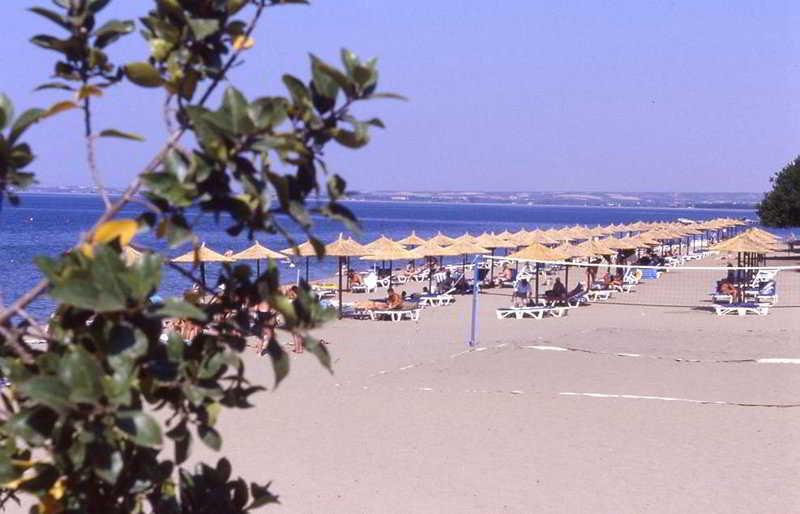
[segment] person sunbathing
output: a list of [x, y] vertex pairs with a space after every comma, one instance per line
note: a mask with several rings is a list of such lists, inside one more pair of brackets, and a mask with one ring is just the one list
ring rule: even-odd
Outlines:
[[350, 287], [355, 286], [362, 285], [363, 281], [361, 275], [352, 270], [351, 269], [348, 275], [348, 279], [350, 284]]
[[357, 308], [369, 310], [398, 310], [403, 307], [404, 300], [399, 294], [398, 295], [392, 287], [387, 290], [387, 297], [385, 301], [379, 301], [371, 300], [356, 302], [355, 305]]
[[622, 282], [618, 276], [608, 273], [603, 276], [603, 284], [606, 289], [609, 289], [615, 286], [621, 286]]
[[727, 295], [731, 296], [734, 301], [738, 301], [739, 295], [739, 291], [737, 287], [732, 283], [726, 279], [722, 279], [718, 284], [717, 291], [720, 295]]

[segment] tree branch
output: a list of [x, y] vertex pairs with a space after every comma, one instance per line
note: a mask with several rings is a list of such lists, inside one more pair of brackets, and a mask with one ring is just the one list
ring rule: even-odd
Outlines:
[[[102, 199], [106, 209], [111, 208], [111, 203], [107, 192], [102, 182], [96, 162], [96, 139], [92, 132], [91, 109], [91, 103], [90, 96], [87, 95], [83, 100], [82, 108], [84, 115], [84, 128], [86, 144], [87, 160], [91, 177]], [[88, 84], [84, 83], [84, 87]]]
[[[112, 219], [124, 206], [128, 204], [141, 188], [140, 175], [154, 172], [161, 163], [169, 150], [175, 147], [182, 136], [189, 129], [183, 126], [171, 135], [166, 144], [128, 186], [119, 199], [109, 205], [93, 226], [73, 248], [77, 248], [81, 244], [89, 240], [100, 225]], [[42, 279], [32, 288], [15, 301], [7, 308], [0, 312], [0, 325], [7, 323], [19, 310], [23, 309], [47, 290], [49, 283], [46, 279]], [[228, 71], [245, 48], [234, 49], [231, 56], [223, 68], [221, 73], [210, 85], [202, 97], [198, 105], [204, 105], [218, 85], [225, 78]], [[245, 37], [250, 37], [257, 25], [267, 4], [262, 0], [258, 5], [253, 17], [250, 21], [245, 32]]]

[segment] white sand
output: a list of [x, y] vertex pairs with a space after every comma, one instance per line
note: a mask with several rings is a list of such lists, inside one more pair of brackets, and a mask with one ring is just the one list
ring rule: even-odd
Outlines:
[[[330, 324], [318, 333], [331, 343], [335, 372], [331, 377], [308, 355], [293, 358], [291, 376], [275, 391], [258, 396], [257, 408], [223, 417], [224, 453], [231, 456], [236, 470], [251, 479], [272, 480], [287, 512], [353, 513], [362, 512], [450, 512], [777, 513], [800, 511], [800, 408], [744, 406], [736, 404], [800, 404], [800, 322], [797, 308], [773, 309], [767, 317], [721, 317], [685, 307], [645, 307], [633, 305], [594, 305], [571, 312], [565, 319], [495, 320], [494, 307], [508, 305], [508, 297], [480, 296], [480, 351], [465, 352], [470, 297], [460, 297], [455, 305], [424, 310], [418, 324], [345, 320]], [[249, 357], [250, 373], [269, 385], [273, 379], [268, 360]], [[784, 292], [800, 291], [800, 274], [780, 278]], [[669, 283], [669, 275], [634, 294]], [[763, 362], [719, 362], [746, 359], [768, 359]], [[569, 347], [588, 351], [557, 351]], [[696, 287], [711, 289], [708, 281]]]

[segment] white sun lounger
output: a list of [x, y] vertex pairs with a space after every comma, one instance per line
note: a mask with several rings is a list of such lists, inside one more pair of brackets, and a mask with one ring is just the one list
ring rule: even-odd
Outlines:
[[448, 294], [440, 294], [442, 295], [428, 296], [424, 296], [420, 297], [420, 306], [424, 307], [443, 306], [450, 305], [455, 302], [455, 296]]
[[498, 319], [521, 319], [526, 318], [542, 319], [549, 308], [541, 306], [535, 307], [522, 307], [502, 308], [498, 308], [496, 312]]
[[612, 290], [588, 290], [584, 295], [584, 297], [591, 302], [607, 302], [611, 298], [612, 294]]
[[374, 321], [384, 319], [388, 319], [394, 322], [398, 322], [404, 320], [418, 321], [420, 311], [419, 307], [414, 309], [392, 310], [369, 310], [370, 319]]
[[732, 314], [736, 314], [740, 316], [744, 316], [748, 314], [767, 315], [769, 311], [769, 306], [765, 304], [749, 303], [741, 304], [743, 303], [733, 303], [726, 305], [718, 304], [714, 304], [715, 314], [721, 316]]
[[569, 308], [565, 306], [533, 306], [529, 307], [522, 307], [500, 308], [496, 310], [497, 319], [522, 319], [526, 318], [541, 319], [546, 315], [550, 315], [554, 317], [563, 317], [568, 313]]

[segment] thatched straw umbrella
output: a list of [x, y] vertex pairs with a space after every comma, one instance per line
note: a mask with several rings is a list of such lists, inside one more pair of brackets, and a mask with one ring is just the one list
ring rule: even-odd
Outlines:
[[342, 316], [342, 291], [343, 283], [342, 269], [345, 258], [354, 257], [364, 255], [363, 249], [356, 246], [353, 241], [344, 239], [340, 232], [338, 239], [325, 247], [325, 252], [326, 256], [337, 257], [338, 277], [338, 312], [340, 320]]
[[537, 243], [535, 243], [523, 249], [510, 255], [510, 259], [535, 261], [535, 300], [538, 304], [539, 296], [539, 276], [540, 262], [544, 261], [547, 262], [561, 261], [565, 259], [566, 255], [554, 249], [549, 248]]
[[489, 254], [491, 251], [474, 243], [466, 241], [459, 241], [454, 244], [446, 247], [457, 255], [463, 255], [462, 266], [462, 274], [465, 272], [467, 255]]
[[[482, 247], [490, 250], [493, 257], [496, 249], [501, 248], [515, 248], [515, 244], [491, 233], [484, 233], [476, 238], [475, 243]], [[493, 258], [490, 262], [490, 280], [493, 280], [494, 261]]]
[[[315, 248], [309, 240], [303, 243], [294, 247], [290, 247], [279, 252], [287, 256], [292, 255], [305, 258], [305, 279], [307, 283], [309, 279], [309, 258], [318, 256]], [[298, 273], [298, 282], [299, 280], [299, 271]]]
[[187, 253], [173, 259], [171, 262], [176, 263], [192, 263], [193, 265], [200, 264], [201, 276], [201, 281], [205, 287], [206, 282], [205, 263], [210, 262], [234, 262], [233, 259], [210, 249], [203, 242], [200, 246], [195, 248]]
[[452, 245], [456, 242], [455, 239], [449, 237], [445, 235], [441, 232], [438, 232], [436, 236], [430, 238], [428, 242], [442, 246]]
[[416, 235], [414, 230], [410, 235], [396, 242], [406, 246], [419, 246], [425, 244], [426, 240]]
[[[448, 247], [444, 247], [428, 241], [424, 244], [419, 246], [411, 251], [415, 259], [426, 259], [430, 260], [432, 258], [458, 255], [459, 254], [454, 252]], [[429, 277], [429, 291], [432, 286], [433, 275], [432, 270], [430, 270]]]
[[257, 240], [253, 245], [242, 251], [231, 256], [232, 259], [237, 260], [255, 260], [257, 265], [257, 276], [260, 276], [260, 260], [264, 259], [265, 260], [274, 259], [272, 260], [287, 259], [286, 255], [263, 246]]
[[391, 287], [393, 269], [392, 266], [394, 260], [412, 260], [415, 258], [415, 254], [399, 245], [397, 246], [385, 245], [369, 251], [370, 253], [361, 257], [361, 260], [376, 261], [389, 261], [389, 283]]

